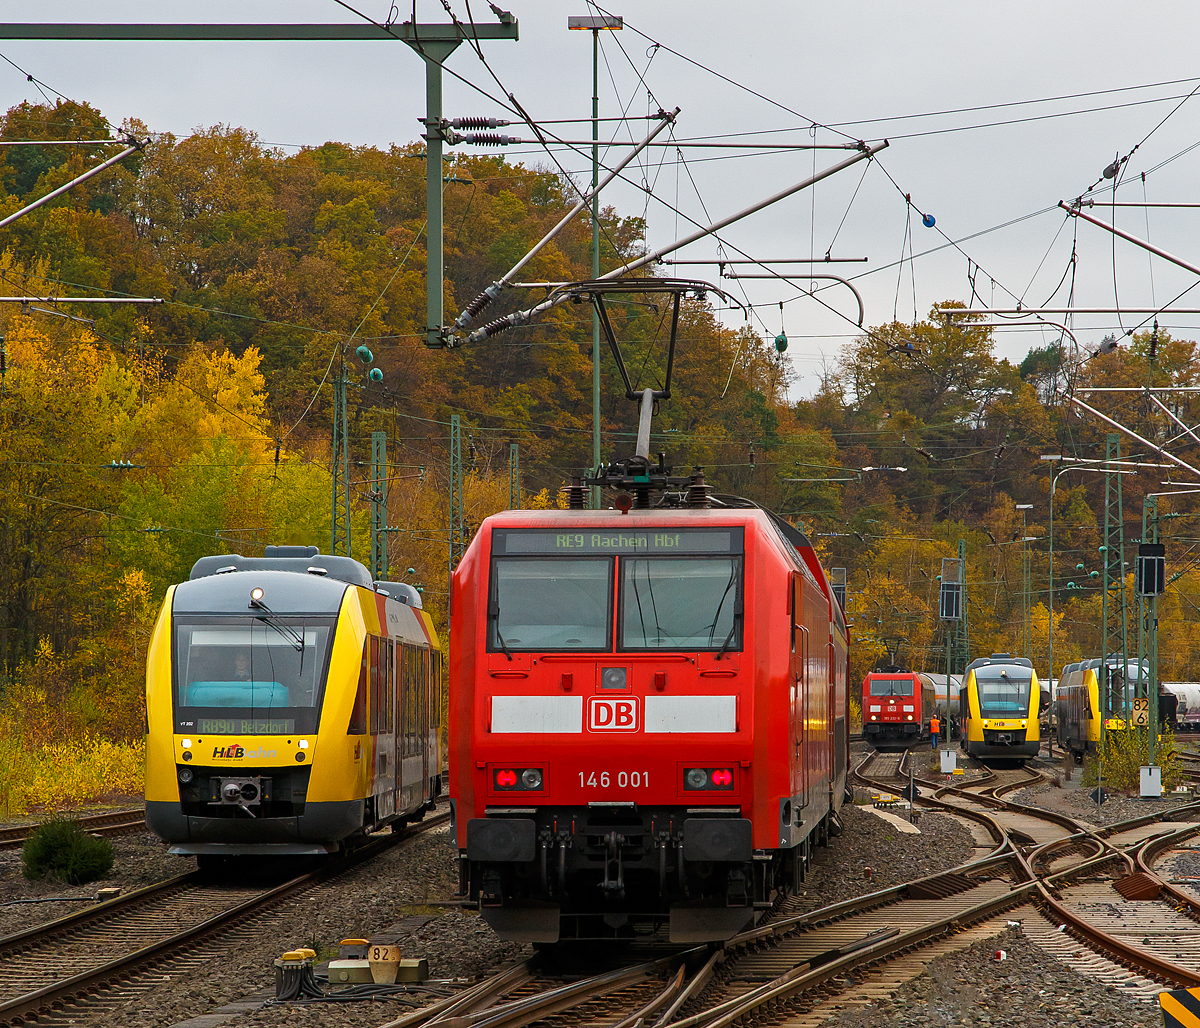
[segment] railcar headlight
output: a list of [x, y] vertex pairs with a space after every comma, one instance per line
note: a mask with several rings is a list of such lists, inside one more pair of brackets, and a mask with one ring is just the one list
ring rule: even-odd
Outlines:
[[698, 768], [688, 769], [685, 775], [685, 782], [688, 788], [693, 789], [703, 789], [708, 783], [708, 772], [704, 769]]
[[626, 668], [620, 667], [610, 667], [602, 669], [601, 680], [601, 688], [606, 689], [625, 689], [627, 685], [627, 673]]
[[264, 590], [260, 587], [255, 587], [250, 592], [250, 599], [253, 605], [261, 602], [264, 596]]
[[182, 754], [182, 759], [185, 761], [191, 761], [193, 758], [193, 753], [189, 750], [185, 750]]
[[521, 775], [521, 783], [525, 789], [534, 790], [542, 788], [543, 776], [541, 769], [530, 768], [523, 771]]
[[192, 782], [194, 776], [193, 771], [189, 768], [186, 767], [179, 769], [178, 778], [181, 783], [186, 785]]

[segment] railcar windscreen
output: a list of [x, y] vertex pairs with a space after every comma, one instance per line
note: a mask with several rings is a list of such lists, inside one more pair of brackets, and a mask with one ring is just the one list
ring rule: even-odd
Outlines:
[[178, 729], [224, 735], [312, 734], [317, 729], [328, 654], [333, 625], [326, 619], [272, 617], [270, 622], [251, 617], [176, 620], [175, 712]]
[[740, 586], [740, 560], [736, 558], [625, 558], [621, 562], [622, 650], [711, 650], [737, 651], [741, 649], [741, 619], [738, 615]]
[[494, 561], [488, 632], [489, 650], [582, 651], [606, 650], [610, 647], [612, 558], [571, 559], [567, 558], [498, 558]]
[[892, 696], [904, 696], [911, 697], [914, 693], [914, 686], [912, 677], [884, 677], [872, 676], [869, 680], [870, 695], [883, 697]]
[[1019, 665], [991, 666], [978, 667], [974, 672], [978, 691], [981, 716], [987, 718], [1023, 717], [1028, 715], [1032, 677], [1032, 671]]

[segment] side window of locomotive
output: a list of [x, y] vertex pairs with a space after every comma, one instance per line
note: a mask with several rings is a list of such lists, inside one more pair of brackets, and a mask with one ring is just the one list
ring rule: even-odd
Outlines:
[[741, 558], [734, 557], [622, 557], [621, 565], [621, 648], [625, 650], [667, 649], [741, 651], [742, 610]]
[[493, 560], [488, 615], [488, 648], [489, 652], [522, 651], [584, 651], [607, 650], [610, 645], [612, 574], [612, 558], [546, 558], [498, 557]]
[[175, 704], [177, 719], [210, 734], [289, 734], [314, 732], [317, 728], [333, 625], [313, 618], [273, 617], [270, 622], [254, 617], [223, 618], [199, 617], [176, 619]]
[[370, 639], [365, 642], [361, 659], [359, 676], [354, 701], [347, 729], [347, 735], [366, 735], [368, 725], [368, 699], [370, 688]]

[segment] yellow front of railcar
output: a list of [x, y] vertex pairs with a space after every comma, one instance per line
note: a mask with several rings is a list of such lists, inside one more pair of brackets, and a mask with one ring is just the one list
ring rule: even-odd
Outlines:
[[994, 654], [989, 657], [975, 660], [967, 667], [960, 696], [963, 744], [968, 753], [976, 757], [1025, 760], [1037, 755], [1040, 745], [1040, 684], [1029, 660], [1005, 654]]
[[[169, 589], [151, 640], [147, 665], [148, 728], [146, 802], [148, 825], [178, 853], [209, 857], [327, 853], [389, 821], [420, 816], [440, 792], [437, 710], [413, 698], [427, 693], [437, 642], [428, 615], [377, 590], [365, 568], [349, 559], [306, 554], [298, 569], [294, 558], [203, 558], [189, 581]], [[413, 748], [411, 738], [425, 751], [414, 781], [405, 779], [403, 755]], [[229, 567], [210, 567], [206, 562], [230, 561]]]

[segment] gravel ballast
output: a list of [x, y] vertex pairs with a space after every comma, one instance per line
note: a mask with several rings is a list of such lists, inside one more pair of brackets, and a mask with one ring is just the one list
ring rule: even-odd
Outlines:
[[[841, 1013], [823, 1023], [826, 1028], [951, 1028], [1061, 1028], [1066, 1024], [1091, 1028], [1161, 1028], [1163, 1021], [1157, 1003], [1138, 1002], [1120, 990], [1081, 975], [1051, 957], [1028, 940], [1019, 929], [1009, 928], [999, 935], [936, 961], [926, 972], [901, 987], [893, 997]], [[1005, 950], [1008, 959], [999, 961], [994, 958], [996, 950]]]
[[150, 884], [195, 870], [195, 859], [169, 855], [158, 838], [148, 832], [110, 837], [114, 850], [114, 866], [106, 878], [74, 887], [49, 877], [31, 882], [24, 878], [21, 849], [0, 850], [0, 937], [10, 935], [29, 927], [62, 917], [86, 908], [90, 904], [80, 901], [60, 902], [16, 903], [12, 901], [64, 896], [94, 899], [99, 888], [119, 887], [126, 893]]

